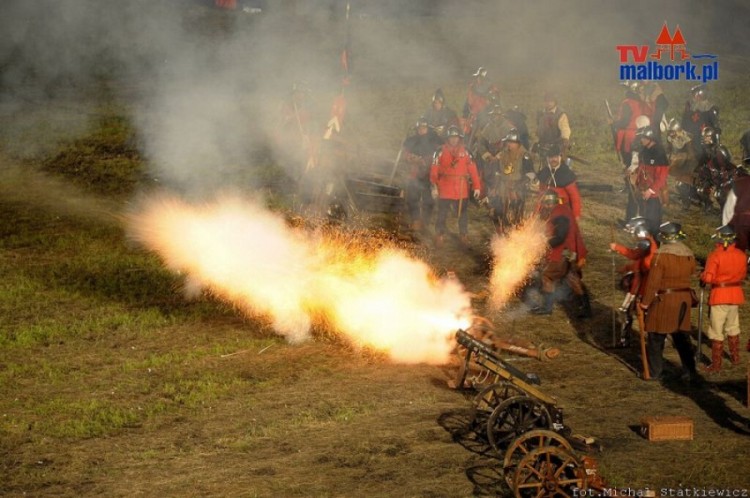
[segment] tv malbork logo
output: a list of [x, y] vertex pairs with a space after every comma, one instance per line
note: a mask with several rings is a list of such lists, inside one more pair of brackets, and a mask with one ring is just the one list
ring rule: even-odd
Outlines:
[[619, 55], [619, 76], [621, 81], [632, 80], [680, 80], [708, 82], [718, 80], [719, 71], [718, 56], [711, 54], [692, 54], [688, 51], [686, 41], [678, 24], [673, 34], [670, 33], [667, 23], [665, 22], [657, 38], [653, 49], [648, 45], [617, 45], [616, 49]]

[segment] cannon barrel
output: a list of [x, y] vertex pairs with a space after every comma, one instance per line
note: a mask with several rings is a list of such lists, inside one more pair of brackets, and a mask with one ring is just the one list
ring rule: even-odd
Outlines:
[[479, 341], [463, 330], [459, 329], [456, 334], [456, 338], [457, 342], [471, 352], [484, 358], [492, 363], [505, 370], [512, 375], [531, 384], [538, 385], [542, 383], [536, 374], [528, 374], [521, 371], [504, 361], [498, 354], [485, 344]]

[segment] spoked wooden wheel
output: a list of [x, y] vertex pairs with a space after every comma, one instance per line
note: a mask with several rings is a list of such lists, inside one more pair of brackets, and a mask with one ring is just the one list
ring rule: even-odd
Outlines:
[[495, 451], [502, 452], [515, 439], [522, 434], [535, 429], [548, 429], [551, 424], [551, 416], [546, 407], [540, 402], [528, 396], [512, 396], [501, 402], [493, 411], [487, 423], [487, 430], [488, 440]]
[[523, 391], [508, 381], [500, 381], [486, 387], [477, 393], [473, 399], [473, 403], [470, 415], [470, 419], [473, 424], [484, 427], [495, 408], [504, 400], [514, 396], [524, 395]]
[[562, 436], [556, 432], [550, 430], [540, 429], [536, 429], [525, 433], [520, 436], [512, 442], [505, 453], [503, 464], [503, 468], [505, 479], [509, 487], [513, 487], [513, 480], [516, 468], [521, 460], [527, 455], [536, 449], [544, 447], [559, 447], [569, 452], [573, 451], [571, 444]]
[[487, 412], [489, 416], [494, 409], [504, 400], [514, 396], [524, 395], [524, 392], [513, 384], [507, 381], [501, 381], [485, 387], [477, 393], [473, 399], [473, 407], [479, 412]]
[[516, 469], [512, 485], [516, 498], [549, 498], [553, 497], [568, 498], [579, 496], [581, 490], [587, 489], [586, 473], [581, 463], [572, 452], [561, 447], [547, 446], [548, 447], [537, 448], [521, 459]]

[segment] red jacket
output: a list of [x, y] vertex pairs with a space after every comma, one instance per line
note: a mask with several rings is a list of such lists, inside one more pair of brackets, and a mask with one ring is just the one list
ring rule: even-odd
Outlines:
[[581, 216], [582, 206], [579, 190], [575, 182], [562, 187], [546, 186], [540, 192], [540, 200], [546, 190], [555, 190], [559, 197], [564, 203], [568, 204], [574, 217], [578, 220]]
[[446, 143], [439, 148], [431, 167], [430, 176], [430, 182], [437, 186], [440, 199], [449, 199], [454, 200], [465, 199], [469, 197], [469, 180], [471, 180], [473, 190], [481, 190], [481, 184], [476, 165], [471, 156], [462, 144], [458, 144], [455, 148]]
[[660, 143], [653, 143], [651, 147], [644, 147], [639, 153], [639, 164], [637, 172], [636, 184], [640, 191], [652, 190], [656, 196], [667, 188], [667, 180], [669, 172], [669, 161], [663, 148]]
[[547, 233], [550, 250], [547, 256], [547, 260], [558, 262], [563, 260], [566, 251], [570, 253], [576, 253], [578, 260], [586, 258], [587, 254], [587, 249], [576, 221], [568, 204], [563, 203], [555, 206], [552, 211], [547, 222]]
[[623, 114], [623, 109], [626, 105], [630, 110], [630, 116], [627, 125], [623, 128], [619, 128], [616, 133], [616, 147], [618, 151], [628, 153], [632, 150], [631, 145], [634, 139], [636, 130], [636, 126], [635, 122], [637, 117], [646, 114], [645, 110], [641, 101], [631, 98], [626, 98], [621, 104], [619, 114], [621, 117]]
[[708, 305], [729, 304], [744, 304], [744, 293], [742, 287], [742, 283], [747, 274], [747, 259], [744, 251], [739, 250], [734, 243], [725, 248], [719, 244], [708, 256], [704, 270], [701, 276], [701, 280], [712, 285]]
[[633, 261], [631, 264], [625, 266], [624, 271], [634, 271], [634, 278], [629, 292], [633, 294], [642, 295], [645, 288], [647, 276], [650, 269], [652, 260], [658, 248], [655, 240], [650, 234], [648, 238], [650, 245], [648, 252], [635, 248], [627, 247], [619, 244], [615, 244], [614, 251]]

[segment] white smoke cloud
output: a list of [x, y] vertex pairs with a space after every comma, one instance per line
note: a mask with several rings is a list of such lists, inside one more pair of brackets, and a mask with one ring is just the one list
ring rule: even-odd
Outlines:
[[342, 239], [289, 228], [279, 216], [271, 213], [260, 204], [233, 196], [221, 196], [207, 203], [188, 203], [172, 197], [151, 198], [129, 217], [129, 233], [132, 238], [159, 255], [170, 270], [188, 276], [189, 292], [202, 289], [228, 302], [249, 315], [269, 317], [275, 330], [293, 343], [308, 339], [314, 322], [324, 323], [358, 346], [369, 346], [388, 353], [393, 360], [409, 363], [444, 363], [449, 359], [454, 331], [471, 323], [470, 297], [456, 280], [436, 280], [427, 265], [394, 248], [373, 249], [360, 245], [355, 237]]

